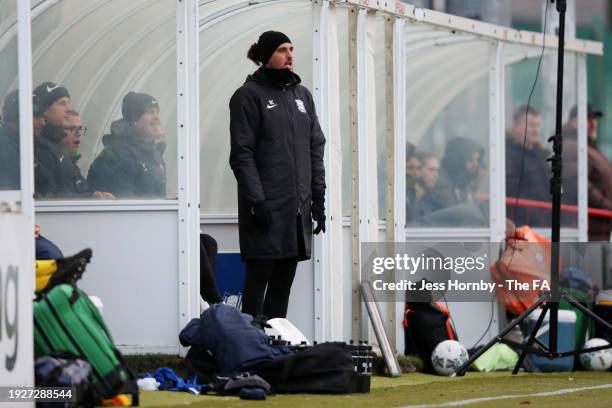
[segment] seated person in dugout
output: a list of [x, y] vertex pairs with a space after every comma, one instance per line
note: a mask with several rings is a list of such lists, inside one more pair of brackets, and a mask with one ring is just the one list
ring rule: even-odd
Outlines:
[[165, 149], [164, 132], [161, 126], [159, 105], [155, 98], [150, 95], [143, 93], [130, 92], [123, 98], [122, 107], [122, 118], [113, 122], [111, 126], [111, 133], [103, 136], [104, 149], [93, 162], [89, 170], [87, 181], [92, 188], [101, 191], [108, 191], [118, 198], [166, 198], [166, 166], [163, 156]]
[[406, 192], [406, 222], [410, 223], [415, 220], [417, 213], [417, 205], [416, 207], [417, 200], [423, 194], [418, 184], [420, 163], [416, 149], [414, 145], [407, 143], [406, 148], [406, 186], [405, 184]]
[[416, 184], [417, 188], [416, 201], [417, 216], [420, 220], [427, 212], [431, 211], [430, 204], [435, 206], [435, 203], [429, 203], [429, 198], [434, 196], [434, 189], [437, 185], [439, 179], [440, 165], [439, 159], [430, 153], [420, 152], [418, 155], [418, 159], [420, 164], [418, 172], [419, 176]]
[[[532, 107], [521, 106], [515, 111], [512, 124], [506, 135], [506, 196], [516, 198], [550, 202], [549, 182], [551, 174], [547, 159], [551, 154], [543, 145], [540, 134], [542, 118], [540, 112]], [[518, 227], [527, 224], [533, 226], [549, 225], [551, 211], [528, 208], [524, 206], [509, 204], [507, 210], [507, 216], [513, 220]]]
[[2, 108], [2, 120], [0, 123], [0, 190], [15, 190], [19, 189], [20, 183], [20, 152], [19, 148], [20, 144], [19, 139], [19, 118], [18, 91], [16, 90], [6, 94]]
[[[587, 140], [588, 198], [588, 207], [593, 208], [612, 210], [612, 165], [603, 153], [597, 147], [598, 120], [603, 117], [603, 113], [587, 104], [587, 126], [586, 130]], [[578, 181], [578, 113], [577, 106], [574, 106], [570, 112], [569, 120], [563, 127], [563, 188], [562, 203], [577, 205], [578, 199], [577, 187]], [[589, 216], [589, 240], [608, 240], [610, 236], [611, 224], [610, 220], [603, 217]]]
[[[4, 101], [2, 111], [2, 121], [0, 124], [0, 189], [5, 189], [13, 190], [20, 188], [20, 166], [19, 164], [20, 152], [19, 108], [18, 89], [7, 94]], [[33, 95], [33, 134], [35, 142], [40, 136], [46, 122], [43, 112], [41, 111], [35, 95]]]
[[[75, 178], [84, 179], [81, 174], [80, 169], [77, 163], [81, 156], [79, 150], [81, 143], [81, 138], [87, 133], [87, 127], [82, 125], [81, 117], [79, 113], [73, 110], [68, 111], [67, 125], [64, 129], [64, 137], [59, 141], [73, 164], [71, 168], [75, 173]], [[95, 191], [91, 194], [94, 198], [105, 199], [114, 199], [114, 197], [111, 193], [105, 192]]]
[[70, 198], [84, 196], [87, 192], [87, 186], [77, 166], [70, 160], [64, 160], [69, 156], [59, 142], [65, 137], [65, 128], [68, 124], [68, 112], [70, 108], [70, 95], [65, 87], [49, 82], [45, 82], [34, 89], [34, 94], [45, 119], [45, 125], [41, 130], [40, 137], [35, 137], [34, 146], [35, 194], [36, 198]]
[[[434, 226], [481, 226], [486, 225], [486, 208], [477, 200], [476, 196], [484, 163], [484, 149], [476, 142], [466, 137], [455, 137], [447, 143], [444, 156], [441, 162], [440, 171], [434, 186], [428, 189], [419, 203], [421, 213], [420, 224]], [[435, 171], [431, 171], [430, 182], [436, 178]], [[428, 162], [435, 165], [435, 157]], [[422, 180], [424, 167], [422, 162], [421, 173]]]
[[45, 119], [45, 124], [40, 132], [40, 136], [35, 136], [34, 145], [35, 198], [44, 198], [62, 199], [71, 198], [85, 198], [89, 197], [104, 198], [105, 194], [98, 192], [91, 192], [71, 152], [61, 142], [66, 138], [68, 130], [71, 126], [70, 97], [68, 90], [64, 87], [50, 82], [46, 82], [33, 89], [37, 104]]

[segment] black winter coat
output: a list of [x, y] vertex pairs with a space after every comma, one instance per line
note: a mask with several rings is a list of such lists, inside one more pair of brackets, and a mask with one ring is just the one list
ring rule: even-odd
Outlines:
[[20, 159], [19, 136], [19, 132], [12, 128], [3, 125], [0, 129], [0, 190], [17, 190], [20, 186]]
[[[515, 198], [520, 194], [520, 199], [525, 199], [550, 202], [549, 182], [552, 173], [547, 159], [550, 155], [549, 151], [536, 144], [532, 149], [524, 149], [524, 160], [522, 145], [515, 142], [508, 136], [506, 140], [506, 196]], [[533, 227], [550, 226], [551, 210], [530, 208], [522, 206], [514, 206], [514, 200], [507, 205], [507, 217], [513, 221], [517, 226], [528, 225]], [[523, 160], [523, 166], [521, 175], [521, 160]]]
[[[309, 259], [311, 255], [312, 228], [311, 207], [312, 200], [325, 200], [325, 173], [323, 161], [325, 138], [319, 125], [312, 96], [308, 90], [300, 84], [300, 78], [294, 74], [288, 84], [282, 85], [268, 76], [265, 69], [260, 68], [235, 92], [230, 101], [230, 120], [231, 143], [230, 164], [238, 183], [238, 209], [241, 256], [243, 260], [266, 260], [296, 258], [300, 260]], [[271, 225], [267, 231], [259, 229], [254, 223], [251, 213], [254, 203], [265, 199], [271, 209]]]
[[91, 196], [91, 192], [88, 188], [87, 183], [76, 163], [80, 156], [75, 156], [70, 153], [59, 144], [43, 136], [35, 139], [34, 146], [35, 197], [41, 198], [65, 199]]
[[166, 165], [162, 155], [165, 149], [165, 143], [149, 143], [142, 140], [134, 134], [133, 126], [125, 120], [121, 119], [111, 123], [111, 134], [104, 135], [102, 140], [105, 147], [92, 164], [89, 170], [87, 181], [92, 190], [112, 193], [116, 198], [166, 198]]
[[520, 198], [543, 201], [550, 201], [549, 184], [551, 173], [547, 159], [550, 155], [550, 152], [536, 144], [532, 149], [524, 149], [524, 155], [522, 172], [521, 176], [521, 163], [523, 152], [522, 145], [516, 143], [508, 137], [506, 140], [506, 195], [509, 197], [516, 197], [519, 192], [518, 188], [520, 180]]

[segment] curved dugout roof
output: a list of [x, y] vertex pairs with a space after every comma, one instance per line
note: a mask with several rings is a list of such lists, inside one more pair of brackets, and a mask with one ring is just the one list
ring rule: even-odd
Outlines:
[[[101, 148], [101, 136], [108, 132], [111, 122], [120, 117], [121, 98], [130, 90], [150, 93], [159, 99], [168, 136], [167, 158], [176, 158], [176, 140], [173, 136], [176, 121], [175, 0], [37, 0], [32, 2], [33, 78], [34, 86], [48, 79], [63, 84], [70, 90], [74, 107], [81, 112], [89, 131], [82, 144], [82, 168], [85, 174], [90, 163]], [[203, 208], [210, 212], [230, 212], [235, 206], [234, 180], [226, 160], [229, 153], [228, 131], [229, 115], [227, 104], [232, 93], [255, 68], [245, 58], [246, 50], [262, 31], [275, 29], [287, 32], [296, 46], [296, 69], [307, 86], [312, 82], [312, 2], [304, 0], [261, 0], [256, 3], [245, 0], [202, 0], [200, 4], [200, 98], [202, 177], [202, 192], [232, 191], [224, 194], [202, 194]], [[410, 6], [398, 13], [405, 16], [411, 12], [414, 18], [406, 23], [407, 90], [408, 100], [407, 124], [419, 117], [414, 134], [423, 135], [442, 110], [457, 94], [485, 76], [489, 68], [489, 46], [495, 41], [492, 26], [478, 23], [491, 31], [493, 37], [479, 36], [469, 27], [463, 32], [433, 24], [442, 24], [442, 14], [427, 11], [427, 15], [415, 15]], [[16, 87], [17, 80], [16, 63], [15, 9], [12, 1], [2, 0], [0, 27], [0, 95]], [[516, 43], [507, 48], [505, 60], [507, 64], [539, 55], [539, 47]], [[169, 166], [169, 197], [176, 196], [176, 166]]]

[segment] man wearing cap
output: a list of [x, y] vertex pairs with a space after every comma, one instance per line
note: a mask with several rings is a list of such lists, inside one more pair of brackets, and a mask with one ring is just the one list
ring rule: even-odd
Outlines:
[[65, 198], [86, 197], [91, 195], [84, 178], [60, 142], [65, 136], [65, 128], [69, 125], [70, 96], [66, 88], [51, 82], [44, 82], [33, 90], [40, 109], [44, 115], [46, 123], [41, 132], [40, 137], [35, 138], [34, 148], [35, 174], [35, 197], [40, 198]]
[[[588, 207], [612, 210], [612, 166], [605, 156], [598, 149], [596, 143], [599, 118], [603, 117], [603, 113], [587, 104], [587, 139], [588, 143], [587, 154], [588, 178]], [[578, 128], [577, 106], [574, 106], [570, 112], [570, 117], [563, 129], [564, 139], [563, 159], [564, 202], [577, 205], [578, 159], [578, 144], [577, 140]], [[610, 221], [600, 217], [590, 216], [589, 221], [589, 240], [608, 240], [610, 233]]]
[[[286, 317], [290, 291], [295, 274], [298, 261], [310, 259], [312, 235], [325, 230], [325, 174], [323, 160], [325, 139], [319, 125], [311, 92], [302, 85], [300, 77], [293, 72], [293, 44], [285, 34], [267, 30], [250, 48], [247, 55], [256, 65], [261, 65], [232, 96], [230, 103], [230, 125], [231, 141], [230, 164], [237, 181], [240, 250], [242, 259], [247, 263], [242, 305], [243, 312], [256, 316], [263, 314], [269, 318]], [[313, 232], [313, 219], [318, 223]]]
[[129, 92], [122, 100], [122, 118], [113, 122], [111, 126], [111, 133], [104, 136], [102, 140], [104, 149], [93, 162], [88, 172], [88, 182], [91, 188], [101, 191], [108, 191], [118, 198], [166, 198], [166, 166], [163, 156], [165, 149], [165, 143], [163, 139], [164, 132], [161, 126], [159, 104], [154, 97], [145, 93]]

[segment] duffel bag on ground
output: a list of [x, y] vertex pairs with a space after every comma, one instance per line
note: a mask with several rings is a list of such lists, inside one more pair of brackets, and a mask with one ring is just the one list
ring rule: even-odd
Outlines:
[[86, 360], [93, 367], [90, 377], [91, 389], [96, 398], [103, 399], [111, 398], [120, 393], [132, 394], [132, 405], [138, 405], [138, 391], [134, 377], [125, 363], [121, 354], [116, 348], [107, 327], [97, 309], [90, 300], [88, 295], [75, 286], [62, 284], [41, 295], [34, 301], [34, 344], [35, 354], [37, 358], [56, 352], [68, 352]]
[[345, 343], [331, 342], [308, 347], [303, 350], [246, 368], [245, 371], [256, 374], [271, 384], [273, 392], [278, 393], [350, 393], [359, 391], [359, 376], [355, 371], [351, 350]]

